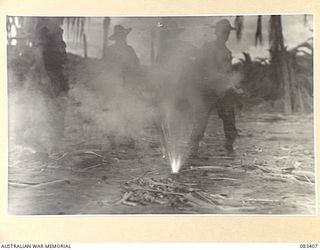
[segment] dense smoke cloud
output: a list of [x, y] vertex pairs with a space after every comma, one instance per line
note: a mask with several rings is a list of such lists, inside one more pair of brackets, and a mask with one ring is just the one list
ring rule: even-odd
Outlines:
[[142, 100], [137, 91], [134, 91], [135, 87], [129, 80], [124, 87], [122, 78], [109, 72], [107, 67], [100, 67], [101, 71], [99, 72], [91, 66], [89, 66], [89, 71], [97, 73], [87, 82], [76, 82], [71, 89], [69, 93], [71, 97], [75, 99], [79, 104], [77, 110], [81, 116], [92, 123], [98, 130], [107, 134], [112, 134], [120, 136], [129, 136], [134, 137], [138, 136], [142, 129], [148, 125], [152, 120], [152, 109]]

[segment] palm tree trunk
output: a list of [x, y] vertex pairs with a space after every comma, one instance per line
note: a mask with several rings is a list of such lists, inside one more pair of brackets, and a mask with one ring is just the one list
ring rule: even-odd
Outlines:
[[109, 37], [108, 39], [108, 37], [110, 22], [110, 17], [105, 17], [103, 21], [103, 53], [102, 57], [104, 60], [107, 56], [108, 42]]
[[287, 58], [285, 53], [287, 52], [283, 51], [281, 54], [281, 59], [282, 77], [281, 77], [284, 93], [284, 97], [283, 95], [284, 101], [284, 112], [287, 116], [288, 115], [292, 114], [293, 110], [292, 99], [292, 93], [291, 95], [292, 87], [292, 80], [291, 82], [292, 73], [290, 69], [288, 68], [290, 67], [287, 60], [286, 61]]
[[84, 58], [87, 58], [88, 57], [87, 52], [87, 41], [86, 36], [87, 35], [83, 34], [83, 39], [84, 53]]
[[151, 46], [150, 51], [150, 59], [151, 65], [153, 65], [155, 61], [155, 50], [154, 46], [156, 45], [154, 45], [155, 39], [155, 32], [154, 28], [152, 28], [151, 33], [151, 41], [150, 48]]
[[273, 15], [270, 19], [270, 28], [269, 32], [270, 50], [271, 61], [273, 68], [273, 79], [274, 83], [273, 88], [273, 95], [275, 99], [283, 98], [283, 112], [288, 115], [293, 113], [291, 89], [292, 91], [292, 72], [289, 65], [287, 57], [287, 52], [284, 46], [284, 41], [283, 37], [281, 15]]

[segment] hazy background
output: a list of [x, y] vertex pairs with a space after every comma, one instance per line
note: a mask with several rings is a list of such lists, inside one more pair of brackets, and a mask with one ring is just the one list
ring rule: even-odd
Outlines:
[[[153, 27], [156, 27], [157, 23], [162, 18], [158, 17], [111, 17], [111, 21], [109, 29], [109, 36], [112, 34], [114, 25], [121, 24], [127, 28], [131, 26], [132, 30], [128, 37], [128, 41], [129, 45], [133, 46], [142, 64], [150, 64], [150, 57], [151, 31]], [[242, 57], [242, 52], [250, 53], [253, 58], [258, 57], [268, 57], [268, 22], [271, 15], [262, 15], [263, 46], [255, 46], [255, 36], [257, 20], [257, 15], [244, 16], [244, 27], [241, 41], [238, 42], [234, 32], [231, 34], [228, 45], [233, 54], [235, 62]], [[205, 16], [194, 16], [184, 17], [175, 17], [177, 23], [186, 30], [180, 36], [182, 40], [188, 41], [199, 48], [206, 41], [214, 38], [214, 30], [206, 24], [212, 25], [222, 18], [228, 18], [233, 25], [235, 16], [213, 16], [209, 17]], [[313, 16], [308, 14], [307, 23], [304, 23], [304, 15], [282, 15], [282, 21], [285, 44], [290, 48], [305, 41], [312, 36], [313, 22]], [[85, 24], [85, 32], [88, 43], [88, 56], [93, 57], [100, 58], [102, 54], [103, 38], [103, 17], [90, 17]], [[83, 43], [76, 38], [75, 33], [68, 30], [67, 25], [64, 23], [64, 38], [67, 44], [67, 51], [77, 54], [83, 55]], [[109, 43], [112, 44], [111, 40]]]

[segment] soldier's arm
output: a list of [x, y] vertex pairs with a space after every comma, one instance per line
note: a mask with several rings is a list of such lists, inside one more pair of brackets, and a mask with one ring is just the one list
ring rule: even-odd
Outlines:
[[61, 58], [61, 63], [64, 64], [67, 62], [67, 55], [66, 48], [66, 44], [63, 39], [63, 32], [64, 32], [62, 28], [59, 28], [57, 31], [58, 45], [57, 45]]
[[38, 28], [38, 29], [36, 33], [35, 39], [33, 42], [34, 51], [36, 63], [36, 67], [41, 71], [45, 71], [45, 64], [43, 56], [47, 42], [46, 31], [44, 28]]
[[232, 74], [228, 74], [220, 71], [220, 66], [216, 60], [216, 52], [212, 49], [211, 44], [205, 44], [201, 49], [200, 53], [198, 57], [198, 67], [200, 67], [201, 83], [206, 89], [215, 91], [217, 93], [224, 93], [234, 85]]
[[45, 86], [50, 86], [50, 82], [51, 82], [46, 69], [45, 66], [45, 62], [43, 54], [46, 49], [47, 43], [48, 43], [47, 39], [46, 30], [45, 28], [40, 28], [40, 26], [36, 33], [36, 37], [34, 41], [34, 52], [36, 64], [35, 65], [36, 70], [40, 73], [41, 84]]
[[209, 86], [209, 83], [219, 78], [217, 72], [217, 70], [213, 64], [212, 65], [213, 60], [212, 55], [210, 55], [209, 45], [208, 44], [204, 44], [197, 52], [195, 59], [195, 64], [201, 80], [201, 84], [206, 85], [208, 86], [206, 87], [211, 87], [213, 86]]
[[140, 65], [140, 61], [134, 49], [130, 46], [130, 52], [133, 64], [136, 65]]
[[205, 63], [206, 59], [205, 47], [204, 46], [199, 49], [200, 50], [195, 51], [194, 55], [195, 59], [194, 60], [195, 64], [199, 71], [203, 70], [204, 68]]

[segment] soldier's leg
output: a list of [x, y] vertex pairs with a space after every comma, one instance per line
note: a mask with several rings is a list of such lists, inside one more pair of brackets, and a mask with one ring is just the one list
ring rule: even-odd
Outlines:
[[67, 85], [67, 81], [63, 74], [62, 69], [60, 70], [59, 68], [57, 69], [48, 70], [47, 72], [51, 82], [51, 92], [53, 95], [51, 99], [50, 97], [51, 107], [51, 114], [53, 121], [53, 125], [56, 134], [60, 139], [64, 137], [65, 121], [66, 110], [67, 100], [67, 92], [68, 90]]
[[161, 108], [158, 107], [158, 102], [154, 109], [154, 118], [152, 123], [153, 127], [158, 135], [159, 135], [160, 145], [162, 156], [164, 159], [166, 156], [166, 140], [164, 134], [165, 133], [163, 125], [163, 116]]
[[193, 157], [197, 156], [199, 148], [200, 141], [203, 139], [206, 128], [210, 115], [212, 109], [211, 104], [207, 102], [203, 102], [196, 107], [194, 117], [194, 122], [189, 144], [189, 157]]
[[234, 153], [233, 145], [235, 140], [237, 136], [237, 130], [235, 124], [235, 116], [234, 101], [234, 97], [232, 93], [227, 93], [217, 104], [217, 108], [219, 117], [221, 118], [223, 122], [223, 126], [226, 140], [225, 143], [225, 147], [229, 155]]

